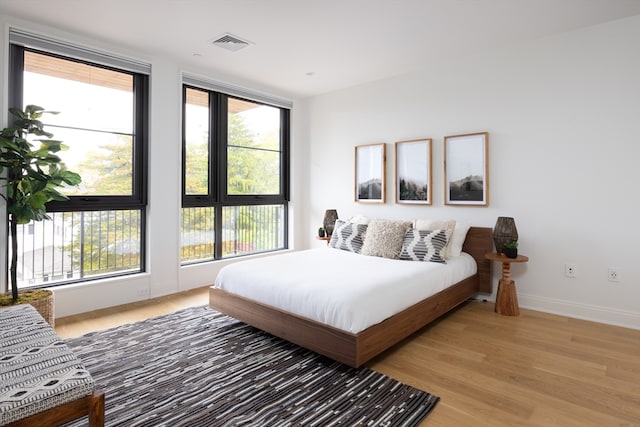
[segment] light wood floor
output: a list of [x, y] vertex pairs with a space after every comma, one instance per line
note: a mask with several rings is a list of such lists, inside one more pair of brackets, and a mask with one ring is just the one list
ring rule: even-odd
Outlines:
[[99, 310], [72, 316], [55, 319], [55, 331], [63, 339], [75, 337], [91, 332], [110, 328], [173, 312], [185, 308], [195, 306], [208, 305], [208, 286], [189, 291], [144, 301]]
[[[640, 331], [615, 327], [522, 309], [519, 317], [506, 317], [493, 313], [493, 303], [469, 302], [419, 332], [374, 360], [367, 366], [401, 381], [440, 396], [442, 400], [422, 425], [428, 427], [475, 426], [557, 426], [640, 427]], [[171, 296], [65, 318], [56, 319], [56, 329], [61, 338], [71, 337], [167, 313], [189, 306], [208, 304], [207, 287]]]

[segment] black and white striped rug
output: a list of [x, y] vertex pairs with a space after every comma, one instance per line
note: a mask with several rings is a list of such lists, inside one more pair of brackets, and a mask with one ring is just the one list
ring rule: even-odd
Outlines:
[[366, 368], [354, 369], [260, 331], [203, 306], [193, 308], [104, 331], [96, 332], [67, 341], [94, 378], [97, 386], [106, 392], [106, 425], [111, 426], [329, 426], [333, 425], [394, 426], [414, 426], [419, 424], [437, 404], [439, 398]]

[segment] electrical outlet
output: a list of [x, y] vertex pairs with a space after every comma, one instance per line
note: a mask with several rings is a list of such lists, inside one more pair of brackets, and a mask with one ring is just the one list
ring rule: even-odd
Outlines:
[[142, 297], [147, 296], [149, 291], [148, 290], [147, 288], [141, 288], [137, 290], [137, 296]]
[[566, 263], [565, 266], [565, 275], [566, 277], [575, 278], [576, 276], [576, 265], [571, 263]]
[[618, 269], [613, 267], [609, 267], [608, 270], [608, 280], [612, 282], [619, 282], [620, 280], [619, 271]]

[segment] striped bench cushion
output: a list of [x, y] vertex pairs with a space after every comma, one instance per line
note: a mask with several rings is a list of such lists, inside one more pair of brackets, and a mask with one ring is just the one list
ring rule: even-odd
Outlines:
[[4, 425], [60, 405], [92, 394], [95, 388], [93, 379], [81, 362], [64, 342], [59, 338], [51, 327], [31, 305], [24, 304], [0, 309], [0, 425]]

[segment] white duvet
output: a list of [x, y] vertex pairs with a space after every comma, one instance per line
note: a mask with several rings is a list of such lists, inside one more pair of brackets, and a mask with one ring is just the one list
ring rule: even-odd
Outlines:
[[329, 248], [319, 248], [242, 261], [223, 267], [217, 276], [214, 286], [230, 293], [244, 297], [354, 333], [359, 332], [385, 319], [467, 277], [476, 273], [477, 267], [474, 259], [466, 253], [449, 259], [446, 264], [426, 262], [394, 260], [357, 254], [347, 251]]

